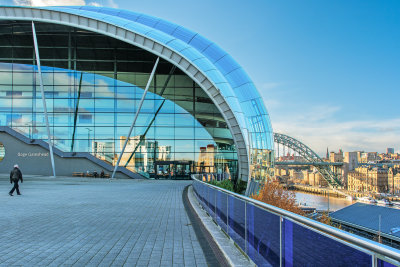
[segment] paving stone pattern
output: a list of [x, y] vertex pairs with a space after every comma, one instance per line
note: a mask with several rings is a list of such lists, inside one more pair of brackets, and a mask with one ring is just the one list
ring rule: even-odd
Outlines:
[[191, 182], [185, 181], [113, 180], [74, 178], [51, 178], [25, 177], [25, 182], [20, 186], [23, 196], [8, 196], [11, 185], [4, 175], [0, 180], [0, 266], [179, 266], [207, 266], [206, 259], [182, 203], [182, 190]]

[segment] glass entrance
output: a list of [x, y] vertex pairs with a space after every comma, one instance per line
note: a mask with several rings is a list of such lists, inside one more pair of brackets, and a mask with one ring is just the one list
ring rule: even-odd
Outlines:
[[192, 174], [193, 162], [191, 161], [157, 161], [153, 164], [155, 164], [155, 168], [154, 168], [156, 171], [155, 175], [155, 179], [163, 179], [180, 180], [191, 179], [190, 176]]

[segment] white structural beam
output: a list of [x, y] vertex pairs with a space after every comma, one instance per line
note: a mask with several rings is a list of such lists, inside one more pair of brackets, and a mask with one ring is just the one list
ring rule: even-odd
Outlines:
[[157, 57], [157, 59], [151, 73], [147, 83], [145, 89], [138, 107], [133, 121], [128, 134], [124, 143], [123, 147], [119, 156], [116, 164], [113, 171], [111, 179], [114, 179], [114, 177], [122, 157], [128, 142], [129, 142], [130, 137], [133, 129], [134, 127], [139, 114], [144, 101], [146, 95], [154, 76], [157, 66], [159, 62], [159, 57]]
[[40, 60], [38, 45], [37, 40], [35, 26], [34, 22], [32, 20], [32, 29], [34, 44], [36, 59], [38, 69], [40, 85], [41, 90], [42, 100], [45, 118], [46, 127], [47, 131], [48, 139], [49, 150], [51, 162], [53, 173], [53, 177], [57, 177], [56, 176], [53, 151], [49, 125], [46, 101], [43, 83]]

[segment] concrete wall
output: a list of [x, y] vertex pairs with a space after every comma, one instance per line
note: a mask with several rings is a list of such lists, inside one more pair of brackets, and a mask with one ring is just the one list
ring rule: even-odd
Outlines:
[[[12, 136], [5, 132], [0, 132], [0, 142], [3, 143], [5, 150], [5, 154], [4, 158], [0, 163], [0, 173], [8, 173], [13, 169], [14, 164], [18, 164], [23, 174], [41, 175], [52, 176], [52, 170], [49, 151], [46, 149], [38, 145], [28, 144]], [[54, 154], [56, 173], [57, 176], [72, 176], [72, 172], [85, 172], [88, 170], [91, 172], [96, 171], [100, 174], [101, 170], [111, 175], [111, 171], [107, 170], [101, 166], [85, 158], [77, 157], [76, 158], [64, 157], [64, 158]], [[116, 177], [119, 178], [131, 178], [122, 173], [117, 172]]]

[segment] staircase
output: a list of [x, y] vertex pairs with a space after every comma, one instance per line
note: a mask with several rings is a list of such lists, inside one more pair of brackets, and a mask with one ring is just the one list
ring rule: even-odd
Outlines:
[[[61, 158], [67, 158], [86, 159], [97, 165], [101, 168], [107, 171], [112, 172], [114, 168], [114, 166], [96, 157], [89, 153], [85, 152], [65, 152], [56, 147], [53, 147], [53, 151], [55, 155], [59, 156]], [[39, 146], [49, 151], [48, 143], [42, 140], [35, 139], [31, 139], [19, 132], [7, 126], [0, 126], [0, 132], [4, 132], [28, 145]], [[131, 178], [138, 179], [149, 179], [144, 174], [140, 174], [132, 171], [120, 165], [117, 172], [122, 173], [127, 176]]]

